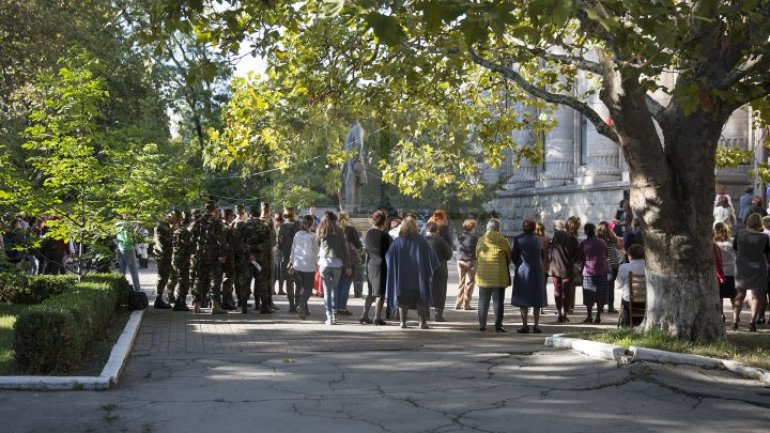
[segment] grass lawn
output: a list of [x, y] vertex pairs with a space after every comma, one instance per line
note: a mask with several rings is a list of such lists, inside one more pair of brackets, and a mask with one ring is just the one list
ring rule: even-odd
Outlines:
[[0, 304], [0, 375], [10, 375], [15, 374], [15, 365], [13, 345], [14, 332], [13, 329], [17, 314], [28, 306], [24, 305], [6, 305]]
[[[121, 334], [132, 312], [126, 309], [122, 309], [117, 312], [116, 320], [90, 345], [89, 352], [85, 354], [80, 366], [67, 375], [99, 375], [109, 357], [112, 347]], [[0, 304], [0, 375], [16, 375], [13, 345], [14, 333], [13, 329], [17, 314], [24, 309], [27, 305], [14, 305]]]
[[764, 333], [738, 333], [728, 334], [725, 340], [708, 345], [698, 344], [677, 340], [661, 332], [653, 332], [646, 334], [637, 334], [631, 329], [619, 329], [601, 332], [589, 332], [569, 334], [573, 337], [614, 344], [628, 349], [631, 345], [674, 352], [701, 355], [716, 358], [733, 360], [748, 365], [770, 370], [770, 338]]

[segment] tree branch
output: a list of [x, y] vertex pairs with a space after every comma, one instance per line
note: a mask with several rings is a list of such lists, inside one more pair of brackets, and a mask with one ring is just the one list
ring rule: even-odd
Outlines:
[[582, 70], [600, 75], [602, 72], [600, 65], [596, 62], [590, 61], [580, 56], [566, 55], [551, 53], [544, 49], [540, 48], [521, 47], [533, 54], [558, 63], [566, 65], [572, 65]]
[[574, 97], [566, 95], [552, 93], [536, 86], [529, 82], [513, 69], [483, 58], [479, 56], [473, 48], [468, 48], [472, 60], [477, 64], [497, 73], [501, 74], [510, 79], [520, 86], [524, 91], [547, 102], [570, 107], [583, 114], [595, 127], [598, 133], [619, 144], [619, 138], [615, 132], [601, 117], [598, 113], [586, 104]]

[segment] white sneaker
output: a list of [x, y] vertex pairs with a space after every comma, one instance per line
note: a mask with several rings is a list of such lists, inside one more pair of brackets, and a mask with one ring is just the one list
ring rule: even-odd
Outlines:
[[330, 319], [332, 318], [327, 318], [324, 323], [325, 323], [325, 325], [329, 326], [333, 324], [334, 324], [332, 320]]

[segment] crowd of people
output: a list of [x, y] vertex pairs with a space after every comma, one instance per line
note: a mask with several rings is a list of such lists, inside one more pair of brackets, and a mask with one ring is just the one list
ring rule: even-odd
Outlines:
[[[409, 310], [416, 310], [420, 328], [429, 328], [428, 321], [443, 322], [447, 300], [448, 262], [456, 256], [458, 281], [454, 310], [473, 310], [473, 293], [478, 286], [478, 329], [486, 331], [489, 311], [492, 306], [495, 332], [507, 332], [503, 325], [506, 288], [513, 286], [509, 302], [520, 311], [522, 325], [517, 333], [540, 333], [541, 311], [548, 303], [546, 283], [552, 281], [557, 323], [568, 323], [575, 311], [576, 287], [581, 286], [585, 315], [581, 323], [601, 323], [603, 313], [617, 313], [614, 294], [620, 292], [621, 322], [629, 326], [629, 272], [644, 274], [644, 246], [638, 218], [629, 218], [628, 197], [624, 197], [613, 220], [583, 224], [577, 216], [554, 221], [551, 237], [543, 224], [530, 218], [523, 221], [519, 235], [508, 239], [502, 235], [500, 219], [489, 218], [480, 234], [476, 219], [465, 219], [457, 236], [452, 235], [447, 212], [437, 209], [424, 224], [416, 214], [389, 215], [380, 209], [371, 215], [371, 226], [363, 235], [353, 226], [347, 213], [327, 211], [319, 216], [313, 206], [305, 216], [297, 216], [291, 207], [272, 214], [268, 203], [250, 208], [221, 209], [211, 201], [200, 211], [168, 213], [155, 227], [152, 252], [157, 261], [156, 308], [222, 314], [232, 311], [247, 313], [250, 299], [256, 311], [267, 315], [278, 309], [272, 296], [286, 295], [290, 311], [304, 321], [311, 313], [307, 303], [313, 294], [324, 297], [325, 324], [337, 324], [340, 317], [352, 314], [347, 307], [351, 286], [356, 297], [365, 297], [359, 324], [385, 325], [391, 317], [407, 328]], [[721, 299], [729, 299], [733, 307], [732, 327], [738, 330], [743, 302], [750, 291], [751, 318], [749, 331], [763, 323], [768, 301], [770, 246], [770, 218], [748, 188], [736, 213], [728, 196], [721, 192], [715, 197], [713, 253]], [[26, 264], [29, 273], [63, 273], [73, 244], [46, 238], [47, 220], [5, 215], [2, 245], [8, 265]], [[142, 267], [141, 247], [148, 235], [137, 225], [121, 220], [116, 225], [113, 246], [121, 271], [128, 274], [134, 290], [140, 290], [138, 267]], [[188, 294], [192, 295], [192, 305], [187, 305]]]
[[75, 253], [75, 245], [70, 242], [55, 239], [48, 235], [51, 228], [58, 221], [59, 217], [40, 218], [32, 216], [6, 213], [0, 221], [0, 226], [2, 234], [0, 238], [0, 251], [4, 252], [0, 261], [0, 270], [15, 268], [32, 275], [43, 274], [63, 274], [67, 272], [66, 266], [70, 257]]
[[[371, 227], [363, 234], [351, 225], [348, 214], [328, 211], [317, 217], [314, 210], [299, 218], [290, 207], [272, 215], [267, 204], [252, 208], [248, 215], [242, 207], [222, 211], [210, 202], [201, 216], [194, 213], [170, 214], [155, 228], [154, 252], [158, 262], [158, 280], [155, 307], [187, 311], [187, 291], [191, 291], [194, 312], [210, 307], [212, 315], [238, 309], [245, 314], [252, 296], [255, 310], [267, 315], [276, 309], [273, 295], [287, 295], [290, 310], [304, 320], [311, 314], [307, 303], [314, 294], [324, 297], [325, 323], [332, 326], [351, 313], [346, 306], [352, 285], [355, 296], [364, 296], [364, 306], [358, 321], [362, 324], [386, 325], [388, 319], [397, 319], [402, 327], [407, 327], [409, 310], [416, 310], [420, 328], [429, 328], [428, 321], [443, 322], [447, 301], [448, 263], [457, 253], [458, 289], [453, 307], [457, 310], [473, 310], [472, 299], [477, 285], [479, 330], [486, 331], [488, 311], [493, 306], [495, 332], [506, 332], [503, 321], [506, 288], [513, 286], [510, 303], [520, 310], [522, 326], [516, 331], [540, 333], [540, 314], [547, 303], [546, 281], [553, 280], [558, 323], [567, 323], [574, 310], [576, 286], [582, 281], [583, 301], [587, 313], [583, 323], [600, 323], [603, 310], [614, 313], [614, 284], [623, 261], [644, 272], [642, 241], [636, 221], [617, 235], [619, 221], [582, 224], [578, 217], [555, 221], [551, 239], [542, 224], [530, 219], [523, 221], [521, 234], [510, 239], [503, 236], [499, 219], [487, 220], [484, 233], [477, 233], [478, 221], [466, 219], [456, 237], [452, 233], [446, 211], [435, 210], [423, 225], [416, 214], [390, 215], [380, 209], [371, 215]], [[627, 278], [621, 278], [617, 287], [623, 294], [621, 305], [627, 305]], [[118, 252], [124, 250], [119, 229]], [[578, 241], [580, 227], [586, 239]], [[638, 244], [639, 249], [622, 248]]]
[[[714, 201], [713, 253], [721, 300], [729, 299], [733, 309], [732, 320], [732, 329], [738, 330], [740, 326], [740, 317], [745, 301], [748, 297], [751, 310], [749, 328], [749, 332], [756, 332], [757, 326], [766, 323], [765, 317], [768, 304], [768, 297], [770, 281], [768, 277], [770, 257], [770, 218], [765, 208], [761, 197], [753, 195], [755, 189], [749, 185], [739, 199], [739, 208], [737, 216], [730, 197], [723, 188], [719, 189]], [[726, 317], [722, 313], [722, 318], [726, 323]]]

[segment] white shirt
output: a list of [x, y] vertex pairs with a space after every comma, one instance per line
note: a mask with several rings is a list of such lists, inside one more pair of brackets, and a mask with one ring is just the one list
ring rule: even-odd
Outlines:
[[730, 239], [729, 241], [715, 242], [720, 249], [722, 257], [723, 273], [726, 276], [735, 276], [735, 271], [736, 253], [733, 247], [733, 243]]
[[319, 250], [318, 242], [315, 233], [303, 231], [298, 231], [294, 237], [289, 262], [296, 271], [303, 272], [316, 272], [316, 262]]
[[645, 274], [645, 259], [640, 259], [638, 260], [631, 260], [630, 263], [625, 263], [620, 266], [618, 272], [615, 282], [615, 288], [620, 289], [622, 301], [630, 302], [630, 295], [628, 273], [641, 274]]

